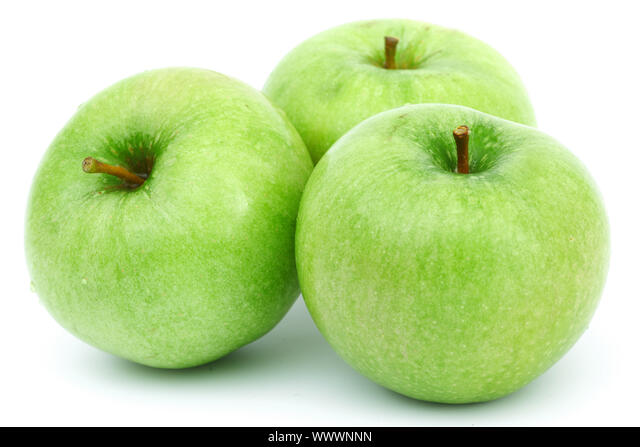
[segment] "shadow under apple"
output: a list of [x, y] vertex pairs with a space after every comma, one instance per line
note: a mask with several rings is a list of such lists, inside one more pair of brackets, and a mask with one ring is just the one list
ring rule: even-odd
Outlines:
[[[537, 406], [543, 406], [557, 399], [558, 394], [575, 395], [585, 384], [593, 381], [593, 374], [603, 376], [608, 372], [594, 364], [593, 356], [595, 339], [586, 336], [557, 364], [540, 377], [521, 389], [500, 399], [483, 403], [454, 405], [426, 402], [410, 398], [387, 389], [372, 382], [352, 369], [335, 353], [316, 328], [301, 297], [280, 324], [264, 337], [214, 362], [197, 367], [179, 370], [158, 369], [145, 366], [94, 350], [94, 362], [82, 358], [81, 375], [88, 373], [115, 386], [142, 388], [154, 393], [169, 390], [195, 394], [214, 400], [223, 392], [238, 390], [260, 397], [265, 388], [298, 396], [314, 398], [318, 389], [326, 391], [323, 398], [352, 408], [370, 411], [387, 411], [393, 408], [402, 413], [421, 414], [426, 417], [424, 424], [430, 425], [442, 422], [440, 418], [454, 415], [458, 418], [486, 416], [490, 414], [509, 414], [513, 408], [525, 407], [532, 411]], [[598, 352], [606, 354], [606, 346], [596, 346]]]

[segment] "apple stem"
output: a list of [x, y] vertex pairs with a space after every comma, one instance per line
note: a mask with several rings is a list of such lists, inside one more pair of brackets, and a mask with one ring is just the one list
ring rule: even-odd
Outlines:
[[457, 172], [461, 174], [469, 174], [469, 156], [468, 151], [469, 139], [469, 135], [470, 131], [468, 126], [464, 125], [457, 127], [453, 132], [453, 134], [457, 149]]
[[88, 157], [82, 161], [82, 168], [85, 173], [102, 173], [115, 176], [131, 184], [138, 186], [144, 183], [145, 180], [141, 177], [120, 166], [116, 166], [100, 162], [94, 158]]
[[396, 48], [399, 41], [396, 37], [385, 36], [384, 41], [385, 39], [385, 59], [384, 68], [389, 69], [396, 69], [396, 63], [395, 58], [396, 52]]

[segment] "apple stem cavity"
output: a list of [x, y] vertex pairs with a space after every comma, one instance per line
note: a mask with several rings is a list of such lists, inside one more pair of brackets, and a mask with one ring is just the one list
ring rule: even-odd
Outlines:
[[470, 130], [468, 126], [463, 125], [457, 127], [453, 132], [453, 136], [456, 144], [457, 150], [457, 172], [461, 174], [469, 174], [469, 155], [468, 151], [469, 141], [469, 136]]
[[125, 181], [126, 183], [135, 187], [139, 186], [144, 183], [145, 179], [120, 166], [116, 166], [104, 163], [101, 162], [92, 157], [86, 157], [82, 163], [82, 168], [85, 173], [102, 173], [115, 176]]
[[397, 45], [399, 41], [397, 38], [389, 36], [384, 36], [385, 44], [385, 59], [384, 68], [389, 69], [396, 69], [396, 63], [395, 58]]

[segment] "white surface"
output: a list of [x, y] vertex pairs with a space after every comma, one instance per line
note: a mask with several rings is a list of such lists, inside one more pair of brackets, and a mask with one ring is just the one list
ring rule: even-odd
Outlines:
[[[4, 157], [1, 181], [2, 201], [0, 228], [2, 298], [0, 302], [0, 425], [75, 424], [238, 425], [639, 425], [640, 375], [640, 296], [638, 289], [640, 144], [637, 135], [640, 73], [638, 59], [640, 5], [634, 1], [581, 2], [559, 1], [461, 1], [452, 2], [398, 1], [275, 1], [139, 2], [127, 1], [93, 2], [3, 2], [0, 7], [0, 124]], [[82, 102], [117, 80], [144, 70], [168, 66], [200, 66], [226, 73], [260, 88], [279, 59], [296, 44], [319, 31], [348, 21], [383, 17], [406, 17], [458, 28], [493, 45], [517, 68], [529, 90], [541, 128], [566, 144], [587, 166], [602, 189], [611, 222], [612, 256], [608, 282], [594, 321], [575, 347], [547, 373], [517, 393], [494, 402], [467, 406], [434, 405], [408, 399], [377, 386], [350, 369], [321, 338], [300, 299], [280, 325], [263, 339], [211, 365], [184, 371], [154, 370], [123, 361], [83, 344], [61, 329], [31, 293], [23, 253], [23, 219], [28, 189], [38, 163], [51, 140]]]

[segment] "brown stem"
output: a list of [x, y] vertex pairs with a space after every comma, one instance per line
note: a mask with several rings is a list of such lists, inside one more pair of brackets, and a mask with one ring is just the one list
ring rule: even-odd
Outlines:
[[468, 152], [469, 136], [470, 131], [468, 126], [463, 125], [456, 128], [453, 132], [454, 139], [456, 143], [457, 151], [457, 172], [461, 174], [469, 174], [469, 156]]
[[99, 161], [91, 157], [86, 157], [82, 163], [82, 168], [85, 173], [100, 173], [109, 174], [118, 177], [131, 184], [140, 185], [146, 180], [122, 167], [110, 165]]
[[384, 41], [385, 39], [385, 59], [384, 68], [389, 69], [396, 69], [396, 63], [395, 58], [396, 52], [396, 48], [399, 41], [396, 37], [385, 36]]

